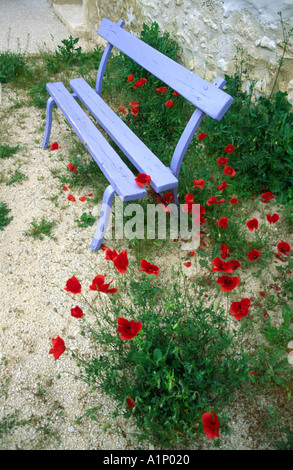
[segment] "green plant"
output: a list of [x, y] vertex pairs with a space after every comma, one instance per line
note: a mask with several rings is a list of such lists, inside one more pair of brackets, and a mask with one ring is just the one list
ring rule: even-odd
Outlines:
[[[100, 311], [95, 324], [85, 322], [83, 333], [90, 328], [95, 342], [100, 353], [87, 360], [74, 353], [80, 368], [80, 378], [88, 383], [92, 388], [102, 390], [117, 402], [115, 416], [122, 415], [135, 418], [137, 425], [136, 437], [139, 441], [153, 439], [156, 445], [164, 446], [168, 448], [177, 445], [187, 445], [202, 429], [201, 416], [204, 412], [213, 408], [219, 413], [232, 397], [235, 391], [249, 380], [248, 370], [248, 357], [237, 343], [236, 333], [229, 333], [226, 318], [220, 308], [206, 307], [200, 299], [195, 300], [192, 284], [176, 275], [168, 289], [168, 293], [147, 275], [142, 277], [139, 281], [131, 281], [127, 288], [130, 302], [119, 299], [113, 300], [111, 308]], [[117, 317], [142, 322], [142, 329], [136, 337], [128, 341], [122, 341], [117, 331]], [[126, 398], [132, 398], [135, 402], [135, 408], [127, 409]]]
[[270, 94], [270, 98], [272, 97], [276, 84], [277, 84], [279, 75], [282, 67], [284, 63], [284, 59], [287, 49], [290, 37], [293, 35], [293, 26], [288, 32], [287, 30], [284, 23], [282, 15], [282, 12], [277, 12], [280, 17], [281, 24], [283, 36], [283, 43], [282, 41], [283, 46], [283, 50], [281, 58], [279, 60], [279, 67], [278, 67], [274, 83]]
[[14, 146], [10, 146], [6, 144], [0, 144], [0, 159], [9, 158], [13, 156], [19, 149], [19, 145]]
[[292, 407], [292, 398], [290, 393], [288, 393], [287, 401], [285, 405], [281, 410], [272, 405], [266, 408], [267, 417], [264, 424], [269, 437], [277, 450], [293, 450], [293, 430], [291, 426], [290, 417], [291, 414], [289, 409], [289, 420], [284, 417], [287, 411], [288, 416], [288, 408]]
[[56, 221], [48, 222], [46, 221], [44, 217], [43, 217], [40, 223], [35, 222], [37, 221], [33, 217], [33, 221], [29, 224], [33, 227], [24, 233], [25, 236], [31, 236], [35, 239], [39, 239], [43, 241], [44, 235], [50, 238], [55, 239], [51, 234], [52, 228], [56, 225]]
[[[292, 162], [293, 148], [292, 144], [293, 132], [293, 118], [292, 107], [287, 99], [287, 94], [279, 91], [270, 98], [260, 96], [253, 101], [253, 84], [250, 91], [242, 91], [242, 78], [239, 70], [232, 76], [225, 75], [226, 83], [225, 91], [233, 96], [234, 101], [231, 107], [219, 123], [207, 117], [202, 125], [203, 131], [208, 134], [204, 141], [204, 153], [209, 160], [213, 170], [217, 165], [217, 158], [223, 155], [224, 149], [228, 142], [235, 146], [235, 150], [228, 160], [228, 165], [231, 165], [236, 172], [236, 176], [231, 180], [231, 188], [239, 198], [247, 198], [266, 191], [270, 191], [277, 196], [278, 202], [285, 203], [288, 199], [288, 190], [292, 186], [293, 178], [292, 174], [293, 166]], [[198, 162], [202, 161], [202, 148], [199, 141], [195, 157]]]
[[96, 217], [92, 216], [93, 215], [89, 212], [90, 213], [83, 213], [80, 218], [81, 219], [75, 219], [75, 223], [76, 221], [80, 227], [86, 227], [91, 226], [95, 223], [96, 219]]
[[21, 183], [29, 178], [23, 173], [18, 169], [21, 167], [18, 167], [6, 182], [5, 184], [8, 186], [9, 186], [15, 183]]
[[41, 109], [42, 109], [46, 108], [48, 97], [48, 93], [46, 89], [46, 81], [43, 81], [37, 84], [33, 85], [32, 85], [28, 93], [32, 100], [33, 105]]
[[4, 231], [4, 227], [8, 225], [13, 218], [14, 217], [7, 217], [6, 218], [7, 214], [12, 210], [7, 208], [7, 204], [3, 202], [0, 201], [0, 230], [3, 231]]
[[5, 51], [0, 53], [0, 83], [7, 83], [18, 77], [22, 74], [25, 69], [25, 64], [24, 55], [20, 53], [16, 53], [9, 51]]
[[79, 38], [73, 38], [70, 34], [69, 39], [65, 39], [61, 41], [62, 45], [57, 45], [58, 51], [56, 51], [56, 56], [62, 59], [62, 61], [63, 61], [72, 65], [75, 64], [80, 64], [80, 62], [84, 60], [84, 53], [82, 53], [81, 47], [76, 47], [77, 43], [79, 42]]

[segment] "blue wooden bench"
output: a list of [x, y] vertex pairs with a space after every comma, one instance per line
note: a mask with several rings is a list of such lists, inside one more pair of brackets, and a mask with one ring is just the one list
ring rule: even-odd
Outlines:
[[[91, 246], [92, 250], [98, 250], [102, 243], [107, 226], [115, 193], [124, 201], [136, 200], [146, 196], [146, 190], [136, 184], [134, 174], [122, 160], [78, 103], [80, 101], [137, 169], [139, 173], [145, 173], [151, 177], [151, 186], [158, 194], [168, 190], [174, 194], [174, 202], [178, 205], [177, 191], [180, 168], [184, 155], [192, 138], [206, 114], [217, 120], [221, 119], [233, 102], [233, 98], [222, 90], [226, 81], [218, 77], [211, 84], [185, 68], [123, 29], [124, 23], [121, 19], [116, 25], [104, 17], [97, 33], [108, 41], [98, 69], [95, 90], [82, 78], [72, 79], [69, 84], [73, 92], [69, 92], [61, 82], [47, 83], [47, 89], [51, 96], [47, 103], [47, 117], [45, 133], [42, 148], [47, 148], [51, 132], [53, 104], [56, 104], [108, 180], [109, 184], [104, 193], [100, 218]], [[103, 100], [101, 96], [104, 72], [113, 46], [117, 48], [193, 104], [196, 108], [180, 138], [173, 154], [169, 168], [165, 166], [129, 128]]]

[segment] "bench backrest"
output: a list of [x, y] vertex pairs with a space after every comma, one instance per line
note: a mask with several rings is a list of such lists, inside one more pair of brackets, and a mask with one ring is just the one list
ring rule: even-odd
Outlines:
[[112, 45], [128, 56], [185, 98], [202, 111], [217, 120], [220, 120], [232, 103], [233, 101], [232, 97], [216, 87], [150, 46], [130, 33], [121, 28], [123, 21], [116, 25], [104, 17], [98, 30], [98, 34], [105, 39]]
[[178, 178], [182, 161], [191, 140], [205, 115], [206, 114], [219, 121], [230, 107], [233, 102], [233, 98], [222, 90], [226, 82], [221, 77], [217, 77], [212, 84], [208, 82], [150, 46], [144, 42], [123, 29], [124, 21], [120, 19], [116, 25], [104, 17], [98, 30], [98, 34], [108, 41], [98, 69], [96, 83], [96, 92], [101, 96], [103, 78], [108, 59], [112, 50], [113, 46], [125, 54], [196, 106], [196, 108], [180, 138], [174, 151], [171, 161], [170, 168], [173, 174]]

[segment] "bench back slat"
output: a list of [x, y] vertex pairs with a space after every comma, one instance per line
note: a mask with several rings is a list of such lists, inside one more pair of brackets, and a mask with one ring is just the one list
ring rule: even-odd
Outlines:
[[217, 120], [220, 120], [233, 102], [233, 98], [229, 95], [187, 69], [142, 41], [108, 19], [103, 18], [97, 33], [112, 45], [128, 56], [163, 82], [172, 88], [202, 111]]

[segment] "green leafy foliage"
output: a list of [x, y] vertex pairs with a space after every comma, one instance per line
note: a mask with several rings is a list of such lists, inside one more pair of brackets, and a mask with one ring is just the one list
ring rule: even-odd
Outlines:
[[0, 159], [9, 158], [13, 156], [19, 149], [19, 145], [14, 146], [10, 146], [6, 144], [0, 144]]
[[[136, 418], [139, 431], [138, 440], [151, 439], [161, 446], [180, 444], [186, 444], [202, 429], [201, 418], [202, 413], [213, 408], [220, 412], [238, 388], [249, 380], [248, 370], [248, 357], [237, 344], [237, 337], [227, 329], [227, 320], [221, 309], [205, 306], [200, 298], [196, 301], [189, 282], [181, 289], [179, 277], [175, 278], [167, 293], [148, 277], [143, 276], [139, 281], [130, 281], [129, 294], [130, 302], [112, 301], [112, 313], [105, 311], [100, 313], [102, 326], [92, 330], [94, 340], [104, 352], [86, 362], [82, 360], [80, 364], [82, 378], [93, 386], [102, 390], [117, 401], [117, 413]], [[143, 326], [137, 337], [124, 342], [116, 331], [118, 317], [141, 322]], [[127, 410], [126, 400], [127, 396], [135, 400], [135, 409]]]
[[7, 215], [11, 210], [12, 209], [8, 209], [7, 204], [3, 202], [0, 201], [0, 230], [3, 231], [5, 226], [7, 226], [13, 218], [14, 217], [7, 217]]
[[75, 223], [76, 221], [80, 227], [86, 227], [91, 226], [95, 223], [96, 219], [96, 217], [92, 216], [93, 215], [89, 212], [90, 213], [83, 213], [80, 218], [81, 219], [75, 219]]
[[0, 53], [0, 83], [7, 83], [18, 77], [24, 70], [26, 66], [25, 65], [24, 55], [20, 53], [16, 53], [9, 51], [5, 51]]
[[224, 76], [227, 82], [225, 91], [233, 96], [234, 101], [231, 107], [219, 123], [207, 117], [204, 122], [203, 129], [208, 135], [204, 142], [204, 150], [211, 163], [215, 168], [217, 158], [223, 155], [223, 150], [228, 143], [235, 145], [235, 151], [229, 158], [228, 165], [232, 166], [239, 176], [231, 181], [231, 185], [239, 197], [249, 197], [253, 194], [260, 194], [266, 191], [270, 191], [278, 196], [278, 201], [284, 203], [288, 198], [288, 191], [293, 181], [293, 118], [292, 107], [287, 99], [287, 94], [279, 91], [270, 98], [261, 96], [252, 103], [252, 88], [249, 92], [240, 90], [241, 78], [237, 72], [234, 76]]

